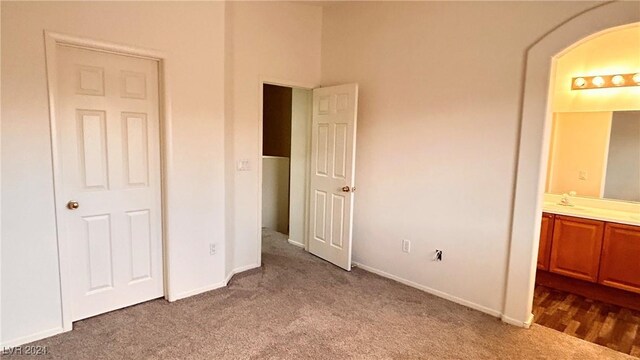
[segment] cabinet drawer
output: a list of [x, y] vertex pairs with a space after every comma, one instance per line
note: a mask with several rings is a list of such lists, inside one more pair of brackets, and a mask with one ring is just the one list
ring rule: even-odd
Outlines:
[[557, 215], [555, 217], [549, 269], [551, 272], [587, 281], [594, 282], [598, 282], [598, 275], [605, 222]]
[[638, 293], [640, 293], [640, 227], [610, 223], [606, 223], [599, 276], [599, 283], [604, 285]]

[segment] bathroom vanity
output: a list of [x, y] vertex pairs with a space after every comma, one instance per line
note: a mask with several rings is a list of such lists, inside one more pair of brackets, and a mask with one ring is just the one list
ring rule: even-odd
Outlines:
[[537, 265], [538, 269], [536, 283], [553, 288], [578, 294], [586, 297], [640, 310], [640, 219], [636, 220], [636, 216], [640, 216], [640, 210], [631, 205], [626, 209], [606, 209], [581, 205], [561, 206], [552, 200], [544, 203]]
[[629, 308], [640, 310], [640, 155], [640, 102], [636, 110], [616, 109], [616, 102], [603, 102], [599, 108], [590, 108], [580, 112], [553, 112], [550, 146], [537, 267], [536, 283], [542, 285]]

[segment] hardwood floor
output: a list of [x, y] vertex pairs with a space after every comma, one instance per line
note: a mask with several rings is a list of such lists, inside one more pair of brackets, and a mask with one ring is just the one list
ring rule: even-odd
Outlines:
[[594, 343], [640, 358], [640, 312], [617, 306], [593, 300], [576, 295], [538, 285], [535, 290], [533, 309], [535, 323], [539, 324]]

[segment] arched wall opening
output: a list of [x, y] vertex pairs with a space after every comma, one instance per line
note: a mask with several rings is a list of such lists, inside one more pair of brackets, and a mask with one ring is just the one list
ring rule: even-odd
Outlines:
[[519, 141], [509, 256], [504, 305], [502, 318], [505, 322], [528, 328], [533, 320], [532, 309], [541, 218], [542, 214], [542, 196], [546, 181], [551, 124], [551, 104], [550, 99], [553, 89], [556, 61], [566, 50], [616, 28], [640, 22], [640, 2], [612, 2], [603, 4], [575, 16], [551, 31], [530, 47], [527, 53]]

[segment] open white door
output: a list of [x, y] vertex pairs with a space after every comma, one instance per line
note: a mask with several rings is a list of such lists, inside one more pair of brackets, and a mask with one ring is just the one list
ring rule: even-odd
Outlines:
[[312, 140], [310, 182], [309, 241], [309, 252], [347, 270], [351, 268], [352, 233], [355, 161], [356, 129], [358, 84], [348, 84], [315, 89], [313, 91]]

